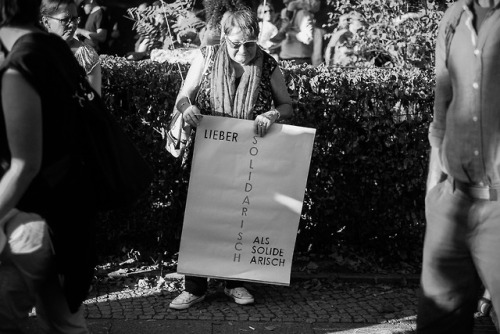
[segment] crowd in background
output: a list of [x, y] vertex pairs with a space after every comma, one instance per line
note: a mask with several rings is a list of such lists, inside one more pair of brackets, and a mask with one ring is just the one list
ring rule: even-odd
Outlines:
[[[220, 43], [221, 32], [218, 28], [225, 12], [244, 6], [249, 7], [256, 11], [260, 22], [260, 34], [257, 43], [277, 60], [293, 61], [297, 64], [310, 64], [316, 66], [323, 63], [327, 65], [348, 65], [352, 62], [355, 51], [355, 43], [352, 42], [360, 29], [366, 28], [366, 23], [361, 13], [353, 12], [341, 16], [337, 26], [327, 40], [323, 26], [327, 20], [328, 13], [324, 11], [324, 1], [316, 0], [263, 0], [257, 5], [255, 1], [235, 0], [214, 1], [210, 0], [196, 0], [191, 13], [205, 23], [199, 28], [191, 30], [176, 38], [183, 45], [195, 47]], [[159, 28], [153, 39], [134, 31], [134, 21], [128, 17], [125, 8], [106, 7], [99, 4], [99, 0], [75, 0], [78, 6], [79, 24], [75, 35], [77, 39], [89, 45], [99, 53], [126, 57], [131, 60], [138, 60], [147, 58], [153, 49], [167, 49], [166, 43], [172, 42], [170, 36]], [[136, 8], [138, 12], [154, 8], [159, 8], [163, 5], [161, 1], [145, 1]], [[159, 15], [153, 19], [153, 26], [165, 25], [165, 17]]]

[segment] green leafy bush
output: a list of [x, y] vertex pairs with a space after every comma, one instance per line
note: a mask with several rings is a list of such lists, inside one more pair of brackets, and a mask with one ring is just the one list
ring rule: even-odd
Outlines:
[[[356, 55], [351, 65], [356, 66], [419, 67], [432, 67], [434, 62], [435, 38], [437, 34], [437, 29], [445, 8], [442, 3], [431, 3], [424, 1], [382, 0], [353, 0], [349, 1], [337, 0], [327, 0], [329, 11], [329, 18], [326, 28], [330, 32], [337, 24], [341, 15], [354, 11], [361, 13], [365, 19], [368, 26], [356, 35], [351, 43], [356, 45], [355, 51]], [[446, 5], [454, 1], [446, 0]]]
[[297, 249], [302, 250], [310, 248], [321, 253], [335, 252], [344, 248], [354, 247], [358, 253], [364, 251], [377, 253], [386, 261], [401, 259], [419, 261], [424, 219], [424, 185], [427, 172], [428, 126], [432, 113], [432, 96], [433, 75], [431, 71], [411, 69], [322, 68], [296, 67], [284, 69], [288, 83], [298, 93], [293, 124], [318, 128], [310, 171]]
[[[294, 117], [287, 122], [294, 125], [317, 128], [317, 132], [296, 248], [298, 252], [312, 251], [325, 254], [338, 253], [348, 249], [355, 252], [370, 254], [383, 263], [401, 260], [418, 261], [420, 256], [424, 217], [424, 199], [427, 162], [427, 133], [432, 110], [433, 75], [431, 71], [416, 69], [351, 69], [281, 65], [294, 100]], [[189, 172], [165, 151], [163, 145], [162, 128], [166, 123], [181, 83], [180, 72], [185, 73], [188, 66], [180, 64], [158, 63], [150, 61], [128, 62], [120, 58], [102, 57], [103, 94], [108, 105], [156, 171], [156, 177], [149, 192], [134, 208], [110, 213], [104, 216], [100, 231], [100, 253], [115, 252], [123, 247], [156, 253], [164, 251], [176, 252], [178, 248]]]

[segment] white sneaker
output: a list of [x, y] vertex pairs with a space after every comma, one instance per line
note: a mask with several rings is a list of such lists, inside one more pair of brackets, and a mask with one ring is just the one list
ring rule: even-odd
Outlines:
[[229, 289], [225, 288], [224, 290], [225, 294], [233, 299], [235, 303], [242, 305], [245, 305], [254, 303], [254, 297], [250, 294], [246, 288], [242, 287], [238, 287], [233, 289]]
[[205, 295], [199, 296], [194, 295], [186, 291], [184, 291], [174, 299], [172, 301], [169, 305], [170, 308], [179, 310], [186, 309], [190, 307], [194, 304], [203, 301], [205, 297]]

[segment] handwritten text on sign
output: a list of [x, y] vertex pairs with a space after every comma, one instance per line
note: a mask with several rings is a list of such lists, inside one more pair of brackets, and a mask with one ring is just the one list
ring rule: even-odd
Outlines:
[[300, 216], [315, 133], [314, 129], [277, 124], [273, 125], [265, 137], [256, 136], [253, 131], [253, 121], [219, 117], [204, 116], [197, 131], [179, 257], [178, 272], [191, 275], [264, 282], [276, 284], [289, 284], [293, 253]]

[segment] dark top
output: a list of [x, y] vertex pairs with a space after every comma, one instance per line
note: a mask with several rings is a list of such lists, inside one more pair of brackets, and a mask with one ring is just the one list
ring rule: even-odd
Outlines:
[[[1, 76], [9, 68], [13, 68], [20, 72], [23, 76], [32, 86], [41, 98], [43, 130], [43, 142], [42, 171], [53, 165], [67, 155], [73, 148], [74, 133], [76, 118], [74, 114], [69, 112], [73, 107], [78, 83], [85, 74], [65, 42], [58, 36], [39, 32], [27, 34], [19, 38], [8, 55], [0, 70]], [[43, 213], [35, 210], [39, 209], [45, 211], [44, 207], [40, 206], [37, 199], [30, 200], [34, 196], [38, 197], [39, 193], [49, 191], [41, 175], [35, 179], [32, 186], [19, 204], [21, 209]], [[0, 113], [2, 117], [2, 123], [0, 129], [0, 138], [6, 138], [0, 142], [0, 153], [3, 159], [10, 160], [6, 137], [2, 108], [0, 104]]]
[[[90, 13], [87, 19], [85, 25], [85, 30], [93, 32], [97, 32], [98, 29], [103, 29], [107, 30], [107, 36], [110, 36], [111, 30], [109, 26], [110, 24], [106, 14], [102, 8], [91, 14]], [[96, 43], [96, 41], [85, 39], [85, 43], [91, 46], [99, 52], [105, 52], [105, 43]]]
[[[83, 69], [78, 63], [67, 44], [58, 36], [40, 32], [25, 35], [18, 39], [0, 68], [0, 77], [9, 68], [17, 69], [32, 86], [40, 97], [42, 110], [42, 162], [40, 172], [35, 178], [16, 207], [23, 211], [38, 213], [45, 218], [51, 229], [52, 240], [54, 244], [58, 272], [65, 277], [63, 288], [71, 310], [75, 311], [87, 295], [93, 275], [93, 269], [95, 265], [93, 219], [96, 211], [87, 203], [91, 193], [84, 175], [68, 178], [64, 176], [70, 175], [67, 161], [79, 134], [76, 111], [78, 101], [83, 98], [82, 92], [90, 89]], [[2, 104], [0, 102], [0, 161], [10, 161]]]
[[[458, 2], [448, 9], [441, 22], [436, 45], [436, 82], [434, 112], [434, 119], [430, 127], [430, 141], [432, 146], [439, 149], [444, 170], [459, 181], [480, 186], [500, 186], [500, 114], [497, 109], [500, 104], [500, 44], [500, 10], [498, 6], [488, 12], [482, 23], [478, 34], [471, 23], [475, 17], [472, 0]], [[448, 57], [446, 57], [446, 28], [453, 16], [465, 3], [465, 8], [451, 40]]]

